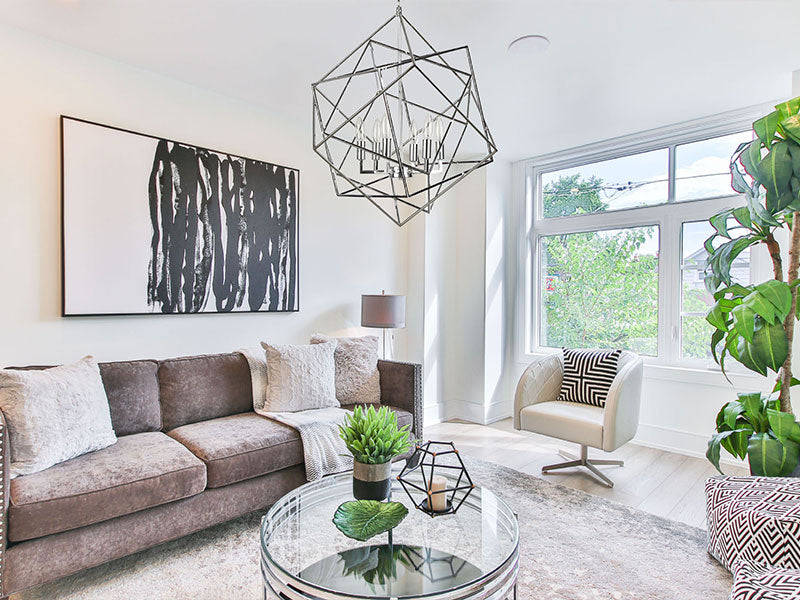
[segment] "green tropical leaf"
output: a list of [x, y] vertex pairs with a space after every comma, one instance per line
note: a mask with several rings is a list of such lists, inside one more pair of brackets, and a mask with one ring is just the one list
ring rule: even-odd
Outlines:
[[766, 376], [768, 372], [766, 366], [759, 360], [755, 350], [755, 346], [742, 337], [737, 334], [738, 340], [736, 347], [737, 354], [733, 357], [748, 369], [760, 374]]
[[796, 443], [800, 443], [800, 423], [795, 422], [795, 423], [788, 435], [788, 439]]
[[745, 143], [740, 155], [741, 162], [745, 170], [751, 177], [755, 177], [757, 172], [756, 169], [757, 164], [761, 161], [761, 144], [760, 140], [754, 140], [749, 143]]
[[774, 212], [781, 210], [791, 201], [791, 194], [786, 200], [786, 192], [789, 192], [788, 186], [792, 172], [792, 161], [786, 141], [780, 141], [773, 144], [765, 157], [756, 166], [758, 182], [767, 190], [767, 209]]
[[712, 325], [717, 329], [723, 331], [727, 331], [728, 327], [728, 321], [725, 313], [719, 301], [710, 309], [706, 316], [706, 321]]
[[780, 115], [777, 110], [757, 120], [753, 124], [753, 129], [761, 142], [768, 148], [774, 137], [780, 120]]
[[754, 434], [754, 429], [748, 425], [742, 425], [742, 426], [733, 431], [730, 436], [723, 440], [723, 445], [727, 451], [738, 458], [743, 459], [747, 456], [749, 441], [750, 436]]
[[767, 323], [774, 323], [780, 320], [780, 319], [773, 304], [768, 300], [758, 291], [754, 291], [745, 298], [744, 297], [742, 305], [748, 307], [754, 312], [763, 318]]
[[777, 314], [777, 319], [783, 321], [790, 312], [792, 298], [790, 285], [782, 281], [772, 279], [755, 286], [755, 290], [775, 307]]
[[722, 410], [723, 422], [731, 429], [735, 428], [737, 418], [745, 411], [745, 406], [740, 402], [729, 402], [724, 406]]
[[796, 424], [793, 414], [778, 411], [773, 409], [767, 409], [766, 413], [768, 418], [770, 427], [776, 438], [782, 442], [786, 440], [793, 431]]
[[754, 350], [754, 355], [757, 362], [771, 370], [777, 372], [785, 361], [789, 351], [789, 347], [785, 332], [781, 324], [772, 324], [765, 322], [757, 323], [754, 335], [754, 340], [752, 346]]
[[748, 229], [752, 229], [752, 222], [749, 211], [747, 207], [743, 206], [733, 210], [732, 214], [734, 218], [739, 224]]
[[716, 433], [709, 439], [706, 455], [707, 458], [722, 475], [723, 473], [719, 466], [721, 445], [722, 441], [733, 433], [733, 431], [726, 431], [724, 432]]
[[370, 538], [390, 530], [397, 526], [405, 517], [408, 513], [408, 509], [402, 504], [398, 502], [390, 502], [386, 503], [373, 500], [359, 500], [342, 503], [337, 509], [332, 521], [340, 531], [348, 537], [361, 541], [365, 541]]
[[733, 324], [736, 329], [748, 342], [753, 343], [755, 329], [756, 313], [748, 306], [743, 304], [735, 307], [730, 313], [733, 319]]
[[776, 111], [777, 111], [781, 120], [797, 114], [800, 109], [800, 96], [796, 97], [780, 103], [775, 106]]
[[786, 135], [789, 138], [800, 145], [800, 115], [794, 115], [783, 120], [780, 124]]
[[[788, 144], [789, 153], [791, 157], [792, 161], [792, 166], [793, 176], [796, 178], [800, 178], [800, 141]], [[794, 187], [793, 190], [797, 190]]]
[[790, 440], [783, 442], [773, 438], [765, 433], [755, 433], [750, 438], [747, 454], [752, 475], [775, 477], [788, 475], [797, 467], [800, 456], [800, 445]]
[[747, 200], [748, 207], [753, 221], [764, 227], [771, 226], [776, 227], [780, 227], [781, 223], [762, 205], [760, 196], [753, 194], [755, 195], [748, 195]]
[[709, 222], [719, 235], [730, 239], [730, 236], [728, 232], [728, 220], [733, 211], [729, 209], [716, 214], [709, 219]]
[[715, 329], [712, 335], [711, 342], [711, 352], [715, 362], [719, 363], [720, 359], [717, 353], [717, 348], [719, 344], [723, 339], [725, 337], [726, 331], [718, 329]]

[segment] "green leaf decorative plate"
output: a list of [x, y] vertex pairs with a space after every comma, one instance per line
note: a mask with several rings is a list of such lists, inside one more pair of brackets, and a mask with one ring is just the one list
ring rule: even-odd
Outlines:
[[346, 536], [356, 540], [363, 541], [394, 528], [403, 520], [408, 513], [408, 509], [402, 504], [398, 502], [381, 502], [373, 500], [359, 500], [342, 503], [334, 513], [333, 522], [340, 531]]

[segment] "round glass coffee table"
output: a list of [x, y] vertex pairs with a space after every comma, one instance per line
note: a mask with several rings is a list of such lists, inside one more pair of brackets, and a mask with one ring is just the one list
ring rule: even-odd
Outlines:
[[416, 509], [397, 481], [393, 481], [392, 500], [401, 502], [410, 510], [404, 520], [391, 531], [362, 542], [347, 537], [331, 522], [338, 505], [352, 499], [352, 475], [345, 473], [306, 484], [289, 493], [271, 507], [261, 523], [261, 566], [265, 600], [333, 600], [374, 599], [385, 600], [419, 598], [434, 600], [487, 599], [500, 600], [516, 594], [519, 539], [517, 518], [505, 502], [489, 490], [476, 486], [455, 514], [432, 517]]

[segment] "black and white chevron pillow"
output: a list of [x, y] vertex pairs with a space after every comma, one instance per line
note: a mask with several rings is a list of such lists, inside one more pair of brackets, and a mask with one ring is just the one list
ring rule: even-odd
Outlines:
[[561, 389], [558, 400], [582, 403], [600, 407], [604, 407], [609, 389], [616, 375], [618, 362], [622, 350], [593, 350], [571, 349], [563, 348], [564, 371]]
[[734, 569], [734, 582], [730, 593], [729, 600], [797, 600], [800, 596], [800, 570], [754, 564], [744, 561], [739, 561]]

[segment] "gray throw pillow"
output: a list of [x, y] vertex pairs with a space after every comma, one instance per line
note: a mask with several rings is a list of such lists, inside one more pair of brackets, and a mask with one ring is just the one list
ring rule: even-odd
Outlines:
[[364, 404], [377, 404], [381, 401], [380, 378], [377, 366], [378, 360], [378, 336], [372, 336], [335, 338], [321, 334], [315, 334], [310, 340], [313, 345], [333, 341], [338, 343], [334, 354], [335, 362], [335, 369], [336, 397], [341, 405]]
[[111, 421], [108, 401], [97, 363], [90, 355], [77, 362], [42, 370], [22, 370], [0, 369], [0, 407], [7, 421], [11, 457], [10, 472], [12, 477], [38, 472], [61, 462], [115, 444], [116, 438]]
[[339, 406], [335, 390], [335, 373], [334, 354], [337, 342], [333, 341], [327, 343], [307, 345], [274, 345], [264, 342], [260, 343], [266, 353], [267, 373], [267, 386], [264, 410], [268, 412], [290, 412]]

